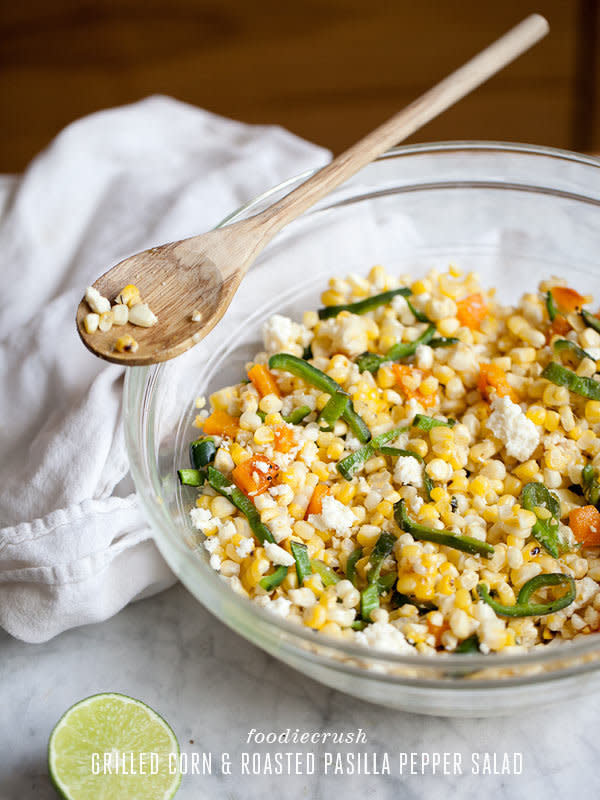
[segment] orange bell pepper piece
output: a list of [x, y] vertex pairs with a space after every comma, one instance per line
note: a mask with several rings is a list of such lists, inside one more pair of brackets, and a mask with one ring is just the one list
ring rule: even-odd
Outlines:
[[547, 341], [550, 342], [553, 336], [557, 335], [560, 336], [564, 336], [571, 330], [571, 326], [567, 319], [559, 313], [551, 323], [548, 330]]
[[222, 410], [214, 410], [211, 415], [205, 419], [202, 425], [204, 433], [231, 437], [235, 436], [239, 426], [239, 419], [230, 415], [226, 412]]
[[283, 453], [287, 453], [298, 444], [293, 430], [286, 425], [275, 425], [273, 429], [275, 438], [274, 445], [275, 449]]
[[581, 295], [576, 291], [567, 287], [552, 287], [551, 292], [557, 306], [563, 311], [570, 312], [580, 309], [582, 305], [585, 301], [585, 297]]
[[480, 373], [478, 381], [478, 389], [484, 398], [489, 402], [491, 398], [491, 390], [495, 388], [497, 396], [502, 397], [507, 396], [514, 402], [518, 402], [518, 398], [515, 391], [508, 382], [505, 372], [497, 365], [491, 363], [487, 364], [485, 363], [480, 365]]
[[256, 363], [248, 372], [248, 376], [250, 380], [256, 388], [261, 396], [263, 397], [269, 394], [274, 394], [279, 397], [280, 393], [278, 387], [272, 374], [266, 366]]
[[[435, 405], [436, 399], [436, 394], [425, 395], [419, 390], [418, 386], [430, 373], [425, 370], [420, 370], [405, 364], [393, 363], [392, 367], [397, 383], [408, 400], [415, 398], [425, 409]], [[414, 386], [417, 381], [417, 387]]]
[[474, 329], [478, 329], [481, 323], [487, 314], [488, 308], [483, 296], [481, 293], [476, 293], [466, 297], [457, 303], [457, 317], [461, 325]]
[[312, 514], [320, 514], [322, 511], [322, 502], [323, 498], [330, 493], [330, 489], [325, 484], [319, 483], [315, 487], [306, 511], [305, 518], [306, 520]]
[[256, 496], [264, 492], [274, 484], [279, 472], [279, 467], [271, 461], [265, 456], [258, 454], [236, 466], [232, 473], [233, 480], [236, 484], [247, 496], [252, 497]]
[[592, 546], [596, 546], [600, 545], [600, 513], [596, 507], [592, 505], [587, 505], [572, 510], [569, 515], [569, 525], [577, 541], [585, 545]]

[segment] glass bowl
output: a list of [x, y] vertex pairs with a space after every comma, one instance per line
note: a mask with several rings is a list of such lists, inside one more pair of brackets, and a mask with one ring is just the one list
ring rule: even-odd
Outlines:
[[[260, 322], [276, 311], [299, 319], [303, 310], [318, 307], [320, 293], [331, 275], [367, 272], [374, 263], [383, 263], [389, 271], [408, 271], [418, 276], [431, 267], [446, 267], [450, 262], [480, 273], [484, 284], [496, 286], [501, 301], [515, 301], [524, 290], [534, 291], [540, 279], [554, 273], [567, 277], [574, 287], [600, 298], [600, 160], [563, 151], [503, 143], [458, 142], [401, 147], [378, 159], [288, 227], [265, 249], [244, 281], [224, 319], [200, 344], [175, 360], [147, 368], [137, 367], [127, 370], [124, 400], [127, 444], [134, 481], [163, 557], [192, 594], [224, 623], [264, 650], [318, 681], [365, 700], [408, 711], [438, 715], [485, 716], [508, 713], [589, 690], [600, 665], [600, 637], [596, 634], [539, 648], [530, 654], [403, 656], [344, 643], [277, 617], [235, 593], [210, 567], [187, 514], [195, 499], [195, 490], [177, 485], [176, 468], [188, 465], [188, 443], [194, 437], [195, 398], [241, 379], [245, 363], [260, 349]], [[267, 207], [308, 177], [307, 172], [267, 192], [226, 219], [222, 225], [251, 216]]]

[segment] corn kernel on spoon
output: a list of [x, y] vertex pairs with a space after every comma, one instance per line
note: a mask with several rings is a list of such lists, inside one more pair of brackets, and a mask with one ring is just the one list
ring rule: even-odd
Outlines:
[[[223, 316], [248, 269], [268, 242], [286, 225], [378, 156], [410, 135], [492, 76], [546, 35], [550, 27], [542, 16], [533, 14], [332, 161], [287, 195], [264, 211], [252, 217], [200, 235], [152, 248], [127, 258], [99, 277], [78, 307], [76, 321], [79, 333], [86, 347], [99, 357], [112, 362], [130, 365], [146, 365], [167, 360], [181, 354], [205, 337]], [[111, 325], [128, 318], [127, 324]], [[118, 308], [109, 305], [116, 300]]]

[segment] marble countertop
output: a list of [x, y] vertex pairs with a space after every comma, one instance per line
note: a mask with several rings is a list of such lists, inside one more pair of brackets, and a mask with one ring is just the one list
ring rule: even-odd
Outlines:
[[62, 712], [80, 698], [101, 691], [120, 691], [144, 700], [171, 722], [184, 750], [230, 754], [233, 759], [243, 750], [249, 729], [353, 730], [360, 726], [367, 732], [370, 749], [400, 751], [525, 752], [522, 775], [404, 775], [325, 776], [224, 776], [218, 768], [210, 775], [185, 776], [177, 800], [262, 800], [270, 795], [283, 796], [288, 800], [328, 800], [337, 792], [381, 800], [402, 798], [435, 800], [452, 796], [465, 800], [486, 797], [532, 800], [552, 796], [571, 798], [580, 790], [593, 797], [600, 792], [598, 725], [600, 694], [554, 705], [549, 691], [547, 706], [536, 713], [490, 720], [421, 717], [371, 705], [322, 686], [269, 657], [215, 620], [180, 585], [156, 597], [131, 605], [108, 622], [73, 630], [41, 645], [27, 645], [0, 633], [0, 679], [2, 710], [0, 732], [0, 800], [48, 800], [56, 798], [46, 773], [46, 747], [49, 733]]

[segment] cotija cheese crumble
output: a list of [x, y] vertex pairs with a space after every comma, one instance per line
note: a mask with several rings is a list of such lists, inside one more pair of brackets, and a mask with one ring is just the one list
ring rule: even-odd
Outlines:
[[180, 483], [198, 487], [199, 495], [190, 514], [213, 568], [238, 592], [276, 614], [330, 636], [398, 653], [475, 652], [518, 652], [597, 631], [600, 626], [600, 484], [597, 479], [600, 460], [600, 320], [585, 308], [591, 301], [555, 278], [542, 282], [537, 293], [524, 294], [516, 308], [499, 305], [493, 289], [481, 289], [477, 274], [432, 271], [420, 280], [388, 274], [382, 266], [374, 266], [367, 277], [332, 278], [322, 297], [323, 308], [304, 312], [301, 324], [276, 313], [263, 327], [264, 348], [247, 367], [247, 379], [211, 394], [209, 411], [199, 397], [196, 425], [202, 432], [190, 447], [192, 468], [179, 470]]

